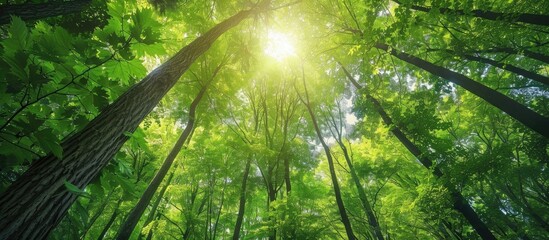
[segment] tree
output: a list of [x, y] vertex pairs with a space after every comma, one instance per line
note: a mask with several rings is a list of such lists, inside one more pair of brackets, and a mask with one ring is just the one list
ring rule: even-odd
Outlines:
[[246, 166], [243, 173], [241, 186], [239, 202], [238, 213], [233, 233], [233, 240], [237, 240], [240, 239], [240, 233], [242, 226], [243, 219], [245, 211], [246, 199], [247, 184], [249, 172], [250, 171], [251, 159], [246, 160]]
[[[385, 111], [377, 99], [370, 95], [370, 93], [366, 92], [366, 99], [373, 104], [375, 109], [381, 117], [386, 125], [391, 128], [391, 131], [408, 150], [420, 161], [422, 165], [428, 169], [432, 169], [434, 175], [439, 178], [443, 176], [443, 173], [438, 166], [434, 165], [432, 160], [430, 159], [401, 131], [399, 127], [395, 125], [392, 119]], [[483, 239], [496, 239], [496, 238], [463, 196], [456, 190], [454, 186], [447, 186], [452, 196], [453, 200], [454, 208], [464, 216]], [[357, 89], [363, 89], [341, 63], [339, 63], [347, 77]]]
[[[465, 16], [469, 15], [476, 17], [490, 20], [515, 22], [520, 22], [539, 25], [549, 25], [549, 16], [541, 14], [519, 13], [501, 13], [487, 10], [469, 9], [466, 11], [458, 9], [453, 9], [442, 7], [435, 8], [442, 14], [448, 14], [461, 15]], [[432, 8], [416, 5], [410, 5], [410, 8], [418, 11], [427, 12], [431, 12]], [[399, 4], [403, 4], [399, 1], [393, 1]]]
[[300, 99], [306, 107], [309, 114], [317, 136], [319, 141], [323, 148], [327, 158], [330, 171], [331, 180], [340, 216], [341, 216], [341, 221], [345, 227], [346, 234], [348, 239], [354, 239], [356, 238], [353, 232], [352, 227], [343, 202], [337, 176], [335, 171], [333, 159], [328, 144], [323, 140], [322, 133], [311, 106], [305, 81], [304, 73], [302, 81], [303, 80], [305, 96], [300, 96]]
[[549, 124], [549, 118], [541, 115], [522, 105], [506, 96], [475, 81], [463, 75], [433, 64], [424, 60], [392, 48], [387, 45], [379, 42], [375, 47], [382, 50], [386, 51], [392, 55], [402, 60], [412, 64], [442, 78], [457, 84], [485, 100], [494, 106], [500, 109], [533, 130], [546, 137], [549, 137], [549, 129], [545, 127]]
[[150, 202], [154, 194], [167, 174], [184, 144], [189, 140], [194, 127], [196, 115], [196, 110], [208, 87], [215, 78], [223, 63], [215, 69], [211, 78], [202, 87], [190, 106], [188, 120], [185, 128], [163, 163], [161, 167], [143, 194], [138, 203], [132, 210], [124, 223], [120, 229], [116, 239], [129, 239], [134, 228]]
[[[105, 109], [81, 131], [62, 142], [62, 157], [51, 154], [34, 162], [24, 175], [17, 179], [0, 198], [1, 207], [0, 211], [4, 217], [0, 222], [1, 231], [0, 238], [44, 238], [61, 219], [77, 196], [66, 189], [64, 182], [68, 182], [79, 188], [84, 188], [99, 172], [109, 161], [127, 139], [124, 132], [133, 132], [142, 119], [148, 114], [198, 56], [205, 52], [218, 37], [247, 17], [264, 9], [268, 2], [266, 1], [251, 10], [242, 11], [219, 24], [182, 49], [168, 61], [160, 66]], [[21, 229], [22, 224], [27, 227]]]
[[[348, 170], [355, 185], [361, 202], [368, 219], [368, 222], [370, 226], [374, 236], [379, 240], [383, 240], [384, 239], [382, 231], [376, 216], [374, 212], [371, 204], [367, 197], [364, 189], [357, 174], [352, 162], [352, 156], [350, 155], [346, 145], [343, 141], [343, 119], [341, 107], [340, 102], [338, 101], [336, 110], [338, 115], [337, 121], [333, 113], [328, 113], [329, 116], [326, 117], [330, 127], [330, 131], [335, 140], [343, 153], [343, 155], [348, 167]], [[350, 141], [348, 144], [351, 145]]]
[[[547, 25], [521, 22], [525, 14], [546, 15], [547, 2], [530, 0], [466, 0], [443, 3], [423, 0], [389, 1], [361, 0], [281, 0], [274, 2], [255, 0], [218, 1], [180, 0], [119, 1], [93, 1], [80, 12], [26, 21], [15, 15], [8, 16], [11, 21], [0, 28], [0, 195], [0, 238], [109, 239], [125, 228], [120, 238], [157, 239], [485, 239], [548, 239], [549, 205], [548, 137], [542, 134], [549, 112], [548, 66], [549, 38]], [[223, 66], [202, 97], [190, 131], [176, 158], [167, 158], [191, 119], [189, 107], [220, 62]], [[236, 19], [216, 25], [242, 9], [252, 9]], [[532, 129], [534, 117], [542, 120], [537, 131]], [[496, 19], [482, 18], [489, 12], [501, 15]], [[26, 2], [17, 0], [7, 5]], [[188, 59], [181, 52], [192, 54]]]
[[26, 21], [29, 20], [35, 20], [49, 17], [53, 17], [66, 14], [76, 13], [81, 11], [93, 1], [91, 0], [75, 0], [71, 1], [40, 3], [25, 3], [14, 5], [4, 5], [0, 6], [0, 24], [5, 24], [10, 22], [10, 16], [17, 16]]

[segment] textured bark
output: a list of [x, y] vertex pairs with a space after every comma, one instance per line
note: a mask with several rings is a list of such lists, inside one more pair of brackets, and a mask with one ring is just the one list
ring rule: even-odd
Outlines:
[[190, 106], [187, 124], [184, 130], [174, 145], [158, 171], [152, 180], [136, 205], [132, 210], [125, 221], [120, 228], [116, 239], [120, 240], [123, 239], [129, 239], [136, 225], [149, 204], [154, 194], [157, 190], [163, 180], [166, 176], [183, 146], [188, 139], [194, 127], [196, 114], [196, 110], [209, 85], [221, 67], [221, 64], [215, 71], [210, 81], [202, 87]]
[[324, 140], [322, 134], [315, 116], [312, 110], [309, 100], [308, 94], [304, 77], [303, 78], [303, 82], [305, 89], [305, 99], [302, 98], [301, 100], [306, 107], [311, 118], [317, 137], [322, 145], [326, 155], [329, 167], [330, 174], [335, 195], [337, 206], [340, 214], [341, 220], [345, 228], [348, 240], [352, 240], [356, 239], [355, 235], [354, 235], [350, 221], [348, 216], [343, 202], [339, 185], [336, 173], [332, 156], [330, 152], [330, 148]]
[[549, 118], [541, 115], [501, 93], [477, 82], [464, 75], [436, 65], [414, 56], [394, 49], [383, 43], [378, 43], [374, 47], [386, 51], [392, 55], [402, 60], [425, 70], [433, 74], [456, 84], [462, 87], [496, 107], [503, 111], [526, 126], [544, 136], [549, 138]]
[[80, 12], [87, 6], [91, 3], [91, 0], [74, 0], [72, 1], [53, 1], [45, 3], [26, 3], [14, 5], [6, 5], [0, 6], [0, 24], [8, 24], [11, 20], [11, 16], [17, 16], [24, 20], [35, 20], [45, 18], [58, 16], [73, 13]]
[[[381, 117], [387, 127], [388, 126], [393, 134], [420, 162], [426, 168], [431, 170], [436, 177], [441, 177], [443, 174], [438, 166], [433, 166], [433, 161], [430, 159], [401, 131], [399, 127], [395, 125], [392, 119], [382, 107], [378, 100], [366, 92], [366, 98], [373, 104], [375, 109]], [[452, 186], [445, 185], [449, 190], [453, 200], [453, 205], [454, 209], [461, 213], [467, 220], [483, 240], [488, 240], [496, 239], [495, 237], [487, 226], [480, 218], [464, 197]], [[362, 87], [352, 76], [341, 63], [340, 64], [347, 77], [357, 89], [362, 89]]]
[[463, 55], [463, 57], [470, 60], [479, 62], [491, 65], [498, 68], [503, 69], [521, 76], [549, 85], [549, 77], [544, 76], [531, 71], [514, 66], [514, 65], [502, 63], [491, 59], [476, 56], [468, 55]]
[[245, 211], [246, 200], [247, 182], [251, 164], [251, 159], [247, 159], [246, 166], [243, 175], [240, 194], [239, 204], [239, 208], [237, 218], [234, 229], [234, 231], [232, 239], [234, 240], [238, 240], [240, 237], [240, 233], [244, 215]]
[[[484, 19], [497, 21], [514, 22], [520, 22], [532, 24], [545, 26], [549, 26], [549, 15], [536, 14], [524, 13], [502, 13], [485, 10], [473, 10], [467, 11], [461, 10], [457, 10], [441, 7], [443, 8], [435, 8], [442, 14], [450, 14], [464, 16], [472, 16]], [[426, 12], [430, 12], [432, 8], [416, 5], [410, 5], [410, 8], [419, 11]], [[401, 5], [400, 1], [392, 0], [397, 3]]]
[[0, 196], [0, 239], [45, 239], [66, 213], [71, 204], [75, 201], [77, 195], [69, 192], [64, 185], [64, 180], [68, 181], [82, 189], [91, 181], [110, 160], [128, 138], [124, 133], [134, 131], [144, 118], [173, 86], [194, 61], [210, 47], [219, 36], [252, 14], [261, 11], [265, 5], [261, 4], [252, 10], [242, 11], [217, 25], [182, 49], [166, 62], [147, 75], [143, 80], [136, 84], [105, 109], [83, 129], [62, 142], [63, 158], [60, 159], [51, 154], [33, 162], [29, 169]]

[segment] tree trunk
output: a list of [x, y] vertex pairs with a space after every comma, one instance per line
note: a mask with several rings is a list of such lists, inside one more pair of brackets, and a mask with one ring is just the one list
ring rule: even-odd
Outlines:
[[306, 107], [310, 116], [317, 136], [325, 152], [327, 159], [331, 178], [335, 195], [336, 201], [342, 222], [345, 228], [348, 240], [352, 240], [356, 239], [352, 229], [351, 224], [344, 205], [341, 194], [337, 177], [335, 170], [332, 156], [330, 152], [330, 148], [323, 139], [322, 134], [315, 116], [312, 110], [309, 100], [308, 93], [304, 77], [303, 78], [303, 82], [305, 90], [305, 100], [301, 96], [300, 98], [303, 103]]
[[115, 192], [116, 188], [114, 189], [112, 189], [103, 201], [98, 210], [93, 216], [90, 220], [86, 227], [81, 235], [80, 239], [84, 239], [86, 235], [91, 228], [95, 222], [101, 215], [105, 209], [108, 204], [111, 197], [114, 192]]
[[[358, 176], [355, 171], [354, 166], [351, 159], [352, 157], [349, 152], [343, 141], [343, 125], [338, 124], [338, 120], [334, 117], [332, 113], [329, 113], [327, 118], [330, 118], [327, 120], [331, 126], [330, 132], [336, 141], [343, 153], [344, 158], [348, 166], [351, 177], [356, 188], [362, 205], [367, 216], [368, 222], [370, 226], [370, 232], [375, 238], [379, 240], [383, 240], [384, 238], [380, 227], [371, 205], [368, 200], [366, 194]], [[342, 121], [341, 115], [339, 115], [339, 123]]]
[[521, 76], [549, 85], [549, 77], [544, 76], [528, 70], [517, 67], [513, 65], [503, 63], [490, 59], [476, 56], [468, 55], [463, 55], [463, 57], [470, 60], [479, 62], [491, 65], [498, 68], [503, 69]]
[[525, 49], [509, 48], [494, 48], [490, 49], [482, 50], [478, 51], [474, 51], [474, 53], [505, 53], [509, 54], [520, 55], [543, 62], [549, 64], [549, 56], [529, 50]]
[[146, 115], [153, 109], [166, 93], [197, 58], [209, 48], [219, 36], [251, 15], [260, 11], [269, 2], [265, 0], [258, 7], [251, 10], [242, 11], [217, 25], [182, 49], [173, 57], [150, 73], [140, 82], [132, 87], [104, 110], [82, 130], [67, 139], [61, 144], [63, 151], [63, 159], [58, 158], [51, 154], [33, 162], [29, 169], [0, 196], [0, 239], [42, 239], [47, 237], [50, 232], [58, 223], [78, 196], [68, 191], [64, 185], [65, 180], [82, 189], [91, 181], [119, 150], [122, 145], [128, 138], [124, 133], [134, 131]]
[[[163, 186], [156, 199], [152, 206], [152, 207], [143, 225], [143, 227], [145, 227], [150, 223], [152, 222], [155, 216], [159, 205], [166, 191], [169, 186], [174, 175], [174, 172], [176, 171], [172, 171], [168, 177], [168, 178], [164, 186]], [[151, 230], [149, 232], [153, 230], [151, 228]]]
[[[135, 85], [105, 109], [81, 131], [70, 137], [61, 144], [63, 151], [63, 158], [59, 159], [52, 154], [34, 161], [26, 172], [4, 192], [0, 198], [0, 239], [10, 238], [17, 239], [45, 239], [49, 233], [65, 214], [78, 195], [68, 191], [64, 185], [65, 180], [82, 189], [91, 181], [110, 160], [128, 138], [124, 133], [134, 131], [148, 113], [153, 109], [166, 93], [197, 58], [209, 48], [217, 38], [249, 16], [262, 10], [262, 8], [255, 8], [251, 10], [242, 11], [217, 25], [182, 49], [173, 57], [150, 73], [140, 82]], [[264, 8], [264, 3], [259, 5]]]
[[[196, 186], [193, 190], [193, 188], [191, 184], [191, 189], [192, 189], [191, 193], [190, 202], [191, 203], [187, 204], [189, 209], [191, 209], [184, 215], [189, 215], [193, 214], [194, 204], [198, 195], [198, 188], [200, 187]], [[194, 227], [194, 221], [191, 221], [191, 217], [187, 217], [187, 222], [186, 228], [183, 235], [183, 239], [189, 239]], [[197, 217], [202, 212], [202, 208], [205, 203], [203, 200], [197, 212]], [[204, 199], [206, 198], [205, 196]]]
[[119, 211], [119, 207], [122, 202], [122, 199], [120, 199], [117, 203], [117, 204], [107, 224], [106, 224], [98, 237], [98, 240], [100, 240], [104, 239], [105, 236], [108, 231], [116, 219], [120, 212]]
[[[273, 177], [272, 170], [269, 170], [269, 175], [268, 173], [269, 181], [267, 181], [268, 203], [267, 208], [268, 211], [271, 211], [271, 203], [273, 203], [276, 199], [276, 195], [277, 191], [276, 187], [272, 181], [271, 180], [272, 175]], [[276, 228], [273, 228], [271, 233], [268, 238], [270, 240], [276, 240], [277, 230]], [[273, 217], [269, 215], [268, 220], [271, 221]]]
[[356, 173], [353, 165], [351, 161], [351, 156], [350, 156], [346, 147], [341, 140], [341, 136], [339, 136], [337, 142], [340, 147], [343, 151], [344, 157], [349, 168], [349, 171], [351, 174], [352, 179], [356, 187], [362, 204], [368, 219], [368, 222], [375, 237], [379, 240], [384, 240], [384, 238], [380, 227], [371, 205], [368, 200], [359, 178]]
[[[436, 177], [440, 178], [443, 174], [438, 166], [433, 166], [433, 161], [426, 156], [393, 122], [389, 115], [384, 110], [378, 100], [366, 92], [366, 98], [373, 104], [375, 109], [381, 117], [385, 124], [395, 136], [420, 162], [426, 168], [433, 171], [433, 173]], [[453, 187], [446, 184], [446, 188], [449, 190], [452, 197], [454, 209], [461, 213], [471, 225], [482, 239], [487, 240], [497, 239], [495, 237], [487, 226], [480, 218], [464, 197]], [[339, 63], [348, 78], [357, 89], [362, 89], [362, 87], [352, 76], [341, 63]]]
[[289, 158], [290, 157], [286, 156], [284, 158], [284, 178], [286, 190], [287, 197], [288, 195], [288, 198], [291, 192], [291, 186], [290, 169]]
[[212, 237], [211, 239], [216, 239], [217, 231], [220, 218], [224, 204], [225, 194], [225, 192], [227, 184], [227, 179], [225, 179], [222, 191], [222, 193], [219, 208], [219, 210], [218, 210], [214, 226]]
[[234, 229], [234, 231], [232, 239], [234, 240], [238, 240], [240, 237], [240, 232], [242, 224], [245, 211], [246, 200], [247, 182], [251, 164], [251, 158], [249, 158], [246, 163], [246, 166], [243, 175], [240, 194], [239, 207], [237, 218]]
[[[472, 16], [484, 19], [497, 21], [516, 22], [520, 22], [538, 25], [545, 26], [549, 26], [549, 15], [536, 14], [524, 13], [502, 13], [485, 10], [469, 10], [471, 11], [456, 10], [448, 8], [439, 8], [435, 8], [442, 14], [450, 14], [464, 16]], [[419, 11], [426, 12], [430, 12], [432, 8], [422, 6], [414, 5], [410, 5], [410, 8]], [[392, 0], [397, 3], [401, 5], [400, 1]]]
[[118, 234], [117, 239], [129, 239], [140, 218], [149, 204], [154, 194], [167, 174], [180, 151], [194, 128], [196, 109], [207, 89], [209, 85], [213, 80], [219, 71], [222, 65], [219, 65], [215, 70], [211, 79], [202, 87], [197, 95], [190, 105], [187, 125], [177, 141], [164, 161], [162, 165], [143, 194], [136, 206], [132, 210], [124, 223], [121, 227]]
[[392, 48], [387, 45], [382, 43], [377, 43], [374, 47], [383, 50], [400, 59], [456, 84], [462, 87], [503, 111], [509, 115], [533, 130], [546, 137], [549, 137], [549, 118], [541, 115], [499, 92], [477, 82], [464, 75], [433, 64], [424, 60]]
[[511, 52], [514, 54], [521, 54], [527, 57], [541, 61], [546, 63], [549, 64], [549, 56], [539, 53], [534, 52], [529, 50], [523, 50], [519, 51], [511, 49], [507, 53]]
[[20, 4], [14, 5], [6, 5], [0, 6], [0, 25], [9, 23], [11, 20], [11, 16], [17, 16], [24, 20], [36, 20], [44, 18], [53, 17], [73, 13], [80, 12], [93, 1], [89, 0], [74, 0], [72, 1], [52, 1], [45, 3], [30, 3], [28, 2]]

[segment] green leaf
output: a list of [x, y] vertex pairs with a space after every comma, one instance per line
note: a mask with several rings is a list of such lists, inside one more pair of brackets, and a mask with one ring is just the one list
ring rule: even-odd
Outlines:
[[78, 187], [71, 183], [66, 180], [65, 179], [64, 184], [65, 186], [69, 192], [76, 194], [80, 196], [87, 197], [89, 197], [89, 193], [85, 192], [85, 191], [78, 188]]
[[52, 152], [57, 158], [62, 159], [62, 152], [63, 150], [59, 143], [59, 142], [56, 136], [52, 133], [50, 129], [45, 129], [34, 133], [34, 135], [38, 141], [39, 145], [47, 152]]
[[19, 81], [28, 79], [29, 72], [27, 66], [27, 61], [29, 58], [29, 54], [25, 52], [22, 50], [18, 50], [12, 55], [6, 55], [4, 59], [6, 63], [10, 66], [11, 73], [16, 76]]
[[131, 45], [132, 50], [135, 51], [137, 56], [144, 56], [148, 55], [152, 56], [157, 55], [161, 55], [166, 54], [166, 51], [162, 44], [159, 43], [155, 44], [136, 43]]
[[111, 78], [120, 80], [122, 85], [129, 85], [132, 77], [136, 78], [140, 78], [144, 76], [147, 71], [139, 59], [134, 59], [130, 61], [110, 61], [105, 64], [105, 67], [109, 73], [109, 75]]
[[3, 44], [6, 50], [9, 50], [10, 52], [14, 52], [18, 50], [26, 49], [27, 48], [29, 33], [28, 29], [25, 23], [21, 18], [16, 16], [12, 16], [12, 20], [10, 26], [8, 30], [9, 38], [3, 41], [2, 45]]

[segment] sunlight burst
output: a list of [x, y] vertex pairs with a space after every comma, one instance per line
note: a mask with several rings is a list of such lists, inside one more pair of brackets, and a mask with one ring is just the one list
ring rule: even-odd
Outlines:
[[290, 56], [295, 56], [295, 51], [294, 46], [291, 39], [288, 35], [276, 32], [269, 31], [268, 36], [268, 40], [267, 45], [264, 51], [266, 54], [274, 58], [278, 61], [281, 61]]

